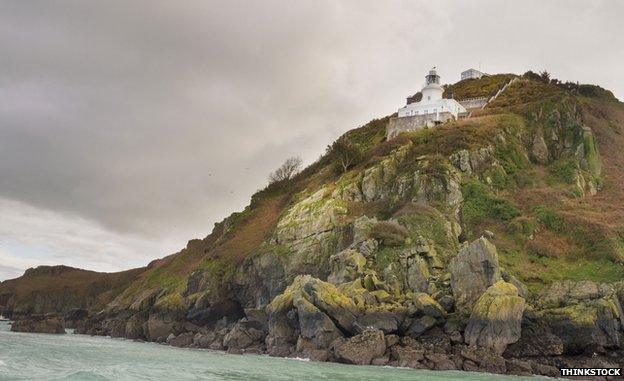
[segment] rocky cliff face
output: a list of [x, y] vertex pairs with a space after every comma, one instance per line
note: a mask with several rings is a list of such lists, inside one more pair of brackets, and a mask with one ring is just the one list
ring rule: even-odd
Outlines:
[[[383, 118], [341, 137], [362, 151], [361, 160], [346, 172], [336, 170], [332, 151], [293, 180], [271, 186], [253, 197], [250, 207], [218, 224], [210, 236], [189, 242], [186, 250], [144, 268], [104, 308], [91, 308], [90, 317], [76, 322], [78, 332], [163, 342], [173, 345], [227, 350], [233, 353], [267, 353], [278, 356], [305, 356], [316, 360], [435, 369], [457, 369], [530, 374], [559, 375], [555, 367], [582, 359], [587, 364], [616, 364], [621, 353], [623, 283], [612, 282], [623, 275], [621, 235], [624, 221], [617, 219], [607, 226], [592, 218], [591, 210], [601, 206], [601, 194], [621, 200], [616, 182], [622, 166], [607, 144], [602, 158], [598, 142], [623, 133], [624, 108], [618, 101], [586, 98], [555, 85], [521, 79], [512, 85], [478, 116], [385, 140]], [[507, 83], [509, 75], [484, 79], [483, 89], [496, 90], [496, 81]], [[468, 85], [472, 95], [481, 79], [454, 85], [456, 93]], [[583, 273], [574, 263], [597, 269], [591, 274]]]

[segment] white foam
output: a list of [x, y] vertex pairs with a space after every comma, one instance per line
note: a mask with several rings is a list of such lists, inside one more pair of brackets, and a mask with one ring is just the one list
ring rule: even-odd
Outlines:
[[310, 362], [310, 359], [308, 358], [294, 357], [290, 357], [292, 358], [286, 358], [289, 359], [298, 361], [309, 362]]

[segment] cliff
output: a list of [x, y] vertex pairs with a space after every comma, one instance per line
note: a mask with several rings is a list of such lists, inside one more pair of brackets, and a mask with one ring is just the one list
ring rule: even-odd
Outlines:
[[[331, 146], [324, 156], [292, 179], [272, 184], [252, 197], [249, 207], [217, 224], [207, 238], [190, 241], [183, 251], [131, 272], [87, 295], [50, 307], [37, 299], [43, 291], [19, 291], [15, 283], [33, 284], [33, 274], [0, 285], [0, 298], [12, 289], [10, 308], [31, 313], [56, 312], [71, 305], [90, 309], [90, 317], [81, 322], [77, 331], [247, 353], [267, 352], [279, 356], [306, 356], [317, 360], [436, 369], [457, 369], [558, 376], [557, 366], [576, 364], [599, 366], [614, 365], [622, 356], [624, 276], [624, 161], [620, 153], [624, 146], [624, 106], [610, 92], [595, 86], [548, 82], [529, 74], [518, 79], [485, 108], [467, 118], [385, 140], [388, 116], [346, 133], [338, 141], [358, 151], [344, 171], [344, 153]], [[492, 96], [515, 75], [508, 74], [458, 82], [449, 87], [455, 98]], [[67, 295], [74, 294], [72, 275], [65, 274]]]
[[3, 315], [16, 317], [28, 315], [54, 313], [64, 314], [74, 309], [85, 309], [96, 310], [102, 308], [116, 297], [143, 269], [135, 269], [117, 273], [101, 273], [73, 268], [66, 266], [40, 266], [36, 268], [28, 269], [21, 277], [0, 283], [0, 311]]

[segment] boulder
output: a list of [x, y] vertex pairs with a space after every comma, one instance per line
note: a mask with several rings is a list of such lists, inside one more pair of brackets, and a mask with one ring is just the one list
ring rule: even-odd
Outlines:
[[386, 348], [385, 340], [383, 332], [379, 330], [367, 330], [359, 334], [348, 339], [338, 339], [333, 345], [333, 353], [339, 361], [351, 364], [362, 365], [367, 365], [371, 364], [372, 360], [383, 356], [385, 352]]
[[233, 326], [231, 330], [223, 337], [223, 345], [227, 350], [232, 349], [238, 349], [240, 350], [248, 348], [252, 346], [262, 345], [265, 340], [266, 334], [256, 322], [250, 322], [247, 318], [243, 318]]
[[297, 357], [311, 359], [309, 360], [323, 362], [328, 361], [332, 358], [329, 349], [324, 348], [320, 348], [313, 342], [305, 338], [300, 336], [297, 342], [296, 349]]
[[172, 338], [168, 338], [167, 340], [167, 344], [168, 344], [175, 347], [190, 347], [193, 342], [194, 337], [194, 333], [190, 332], [184, 332], [186, 333], [181, 333], [181, 334]]
[[623, 330], [624, 314], [616, 290], [612, 285], [598, 284], [588, 281], [575, 282], [567, 281], [555, 283], [541, 295], [538, 301], [539, 317], [550, 329], [557, 336], [563, 340], [565, 354], [576, 354], [586, 352], [600, 352], [607, 348], [619, 348], [621, 344], [621, 334]]
[[517, 358], [526, 357], [536, 357], [540, 358], [552, 356], [558, 356], [562, 355], [564, 350], [563, 345], [563, 341], [556, 335], [554, 335], [548, 326], [539, 321], [530, 320], [522, 323], [521, 336], [519, 340], [515, 343], [509, 344], [504, 355]]
[[472, 346], [477, 346], [492, 350], [498, 354], [503, 354], [508, 344], [518, 341], [521, 335], [521, 326], [522, 316], [526, 306], [523, 298], [519, 297], [517, 288], [513, 285], [502, 280], [490, 286], [487, 290], [478, 300], [474, 307], [464, 334], [465, 342]]
[[455, 309], [455, 300], [452, 296], [448, 295], [440, 295], [440, 296], [437, 300], [437, 301], [441, 307], [442, 306], [446, 312], [450, 313], [454, 311]]
[[550, 155], [544, 138], [542, 129], [540, 127], [535, 135], [533, 141], [531, 152], [533, 159], [538, 163], [543, 164], [547, 164], [550, 158]]
[[65, 313], [63, 319], [64, 324], [65, 328], [75, 328], [77, 325], [88, 317], [88, 310], [81, 308], [73, 308]]
[[174, 328], [176, 324], [176, 321], [167, 316], [163, 316], [156, 314], [151, 314], [147, 321], [147, 327], [148, 339], [151, 341], [162, 342], [166, 340], [170, 333], [174, 333]]
[[435, 300], [426, 293], [416, 293], [413, 298], [412, 301], [414, 305], [418, 312], [431, 317], [436, 318], [443, 318], [446, 314], [445, 309]]
[[408, 288], [413, 291], [420, 292], [424, 292], [428, 291], [429, 285], [429, 281], [430, 273], [428, 268], [427, 263], [421, 256], [415, 256], [407, 259], [408, 268], [407, 269], [407, 282]]
[[502, 272], [502, 279], [509, 283], [513, 284], [517, 288], [519, 296], [526, 299], [528, 296], [528, 290], [526, 286], [520, 281], [517, 278], [510, 274], [505, 272]]
[[293, 305], [297, 312], [301, 337], [314, 343], [317, 348], [327, 348], [336, 339], [343, 336], [342, 335], [331, 319], [303, 296], [301, 293], [293, 295]]
[[328, 282], [335, 284], [339, 284], [352, 281], [359, 277], [363, 273], [366, 262], [366, 258], [356, 250], [348, 249], [330, 257], [330, 264], [331, 272], [328, 278]]
[[386, 334], [391, 334], [397, 332], [400, 324], [404, 318], [404, 314], [399, 311], [387, 310], [380, 309], [376, 310], [366, 311], [361, 315], [357, 317], [355, 328], [358, 333], [368, 329], [375, 329], [382, 330]]
[[505, 365], [506, 363], [506, 368], [508, 373], [515, 375], [524, 376], [530, 376], [532, 373], [532, 366], [530, 362], [517, 359], [507, 359]]
[[434, 326], [438, 322], [435, 318], [431, 316], [425, 315], [425, 316], [415, 319], [409, 327], [409, 328], [405, 334], [411, 337], [417, 337], [419, 336]]
[[196, 348], [210, 349], [215, 350], [224, 350], [223, 342], [225, 336], [228, 332], [226, 328], [223, 328], [218, 330], [198, 332], [193, 337], [193, 341], [192, 346]]
[[456, 365], [447, 354], [441, 353], [427, 353], [423, 356], [432, 364], [433, 369], [438, 370], [454, 370], [458, 369]]
[[505, 358], [487, 349], [472, 346], [470, 347], [466, 347], [460, 350], [460, 354], [465, 360], [463, 363], [463, 370], [470, 371], [478, 371], [490, 373], [504, 374], [507, 371]]
[[358, 310], [352, 299], [344, 294], [333, 285], [307, 275], [296, 277], [292, 284], [281, 294], [275, 297], [267, 307], [269, 333], [268, 331], [267, 344], [269, 353], [284, 353], [292, 349], [297, 342], [299, 334], [318, 345], [319, 348], [326, 347], [335, 339], [342, 336], [342, 331], [355, 333], [356, 329], [354, 325]]
[[461, 249], [457, 255], [452, 259], [449, 265], [449, 269], [451, 274], [451, 285], [456, 304], [456, 308], [462, 311], [470, 311], [472, 307], [479, 297], [485, 292], [488, 287], [501, 280], [501, 274], [496, 247], [485, 238], [481, 237]]
[[139, 312], [130, 317], [127, 321], [125, 325], [125, 338], [136, 340], [141, 340], [146, 338], [146, 329], [147, 313]]
[[16, 332], [44, 333], [57, 334], [64, 334], [65, 332], [61, 319], [55, 315], [31, 315], [31, 316], [14, 321], [11, 326], [11, 331]]
[[420, 369], [424, 367], [421, 362], [424, 358], [424, 349], [407, 346], [396, 345], [391, 348], [391, 358], [397, 361], [397, 365], [401, 367], [407, 367], [411, 368]]

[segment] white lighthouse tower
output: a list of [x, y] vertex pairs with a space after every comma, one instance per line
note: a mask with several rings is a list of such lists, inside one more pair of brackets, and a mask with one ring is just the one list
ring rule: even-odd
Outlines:
[[412, 102], [412, 98], [408, 98], [408, 104], [398, 110], [397, 117], [391, 118], [387, 127], [387, 137], [390, 139], [396, 136], [401, 132], [412, 131], [427, 127], [432, 127], [438, 124], [451, 120], [456, 120], [460, 114], [466, 113], [466, 109], [456, 100], [443, 98], [444, 89], [440, 84], [440, 78], [434, 66], [425, 77], [425, 83], [421, 90], [421, 99], [417, 102]]
[[430, 103], [439, 101], [443, 98], [443, 94], [444, 90], [440, 84], [440, 77], [437, 73], [434, 67], [425, 78], [425, 86], [421, 89], [422, 96], [422, 100]]
[[425, 77], [425, 84], [421, 91], [422, 97], [420, 101], [411, 103], [403, 107], [398, 110], [398, 117], [404, 117], [429, 115], [427, 119], [436, 122], [443, 122], [449, 119], [450, 115], [453, 119], [457, 119], [459, 113], [466, 112], [465, 108], [454, 99], [443, 99], [444, 88], [440, 85], [440, 77], [434, 67]]

